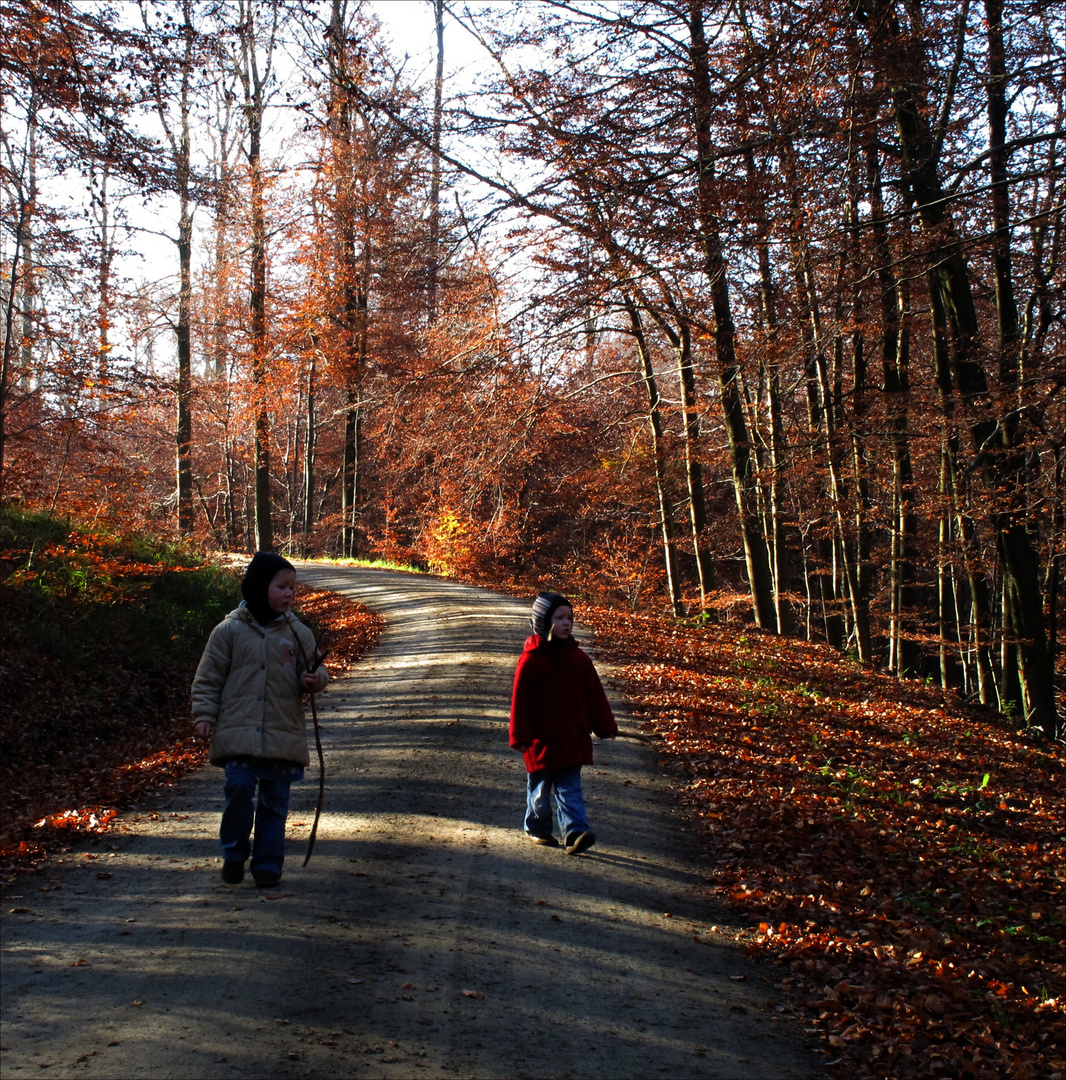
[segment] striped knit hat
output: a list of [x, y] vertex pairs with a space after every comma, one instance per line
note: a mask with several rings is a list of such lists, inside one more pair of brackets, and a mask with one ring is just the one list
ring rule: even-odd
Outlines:
[[565, 597], [558, 593], [541, 591], [533, 603], [531, 618], [532, 629], [537, 636], [547, 639], [551, 630], [552, 616], [557, 609], [562, 606], [572, 606]]

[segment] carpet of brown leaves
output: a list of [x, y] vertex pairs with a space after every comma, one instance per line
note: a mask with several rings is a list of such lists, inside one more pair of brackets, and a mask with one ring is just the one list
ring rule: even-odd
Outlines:
[[781, 985], [801, 997], [833, 1063], [848, 1077], [1066, 1077], [1066, 945], [1063, 750], [1031, 739], [988, 710], [968, 708], [933, 688], [876, 674], [823, 647], [743, 629], [679, 627], [664, 619], [582, 606], [581, 619], [595, 630], [599, 655], [620, 667], [635, 713], [656, 733], [666, 762], [675, 768], [682, 800], [705, 845], [714, 893], [750, 918], [749, 949], [773, 956], [785, 970]]
[[[184, 668], [155, 676], [152, 687], [142, 687], [144, 706], [135, 715], [116, 719], [107, 697], [95, 701], [90, 687], [66, 686], [56, 674], [50, 675], [40, 691], [54, 696], [54, 707], [78, 712], [81, 737], [50, 749], [47, 766], [3, 769], [3, 835], [0, 850], [0, 870], [5, 878], [37, 865], [68, 844], [71, 831], [93, 834], [107, 831], [119, 810], [140, 801], [206, 762], [208, 742], [192, 734], [188, 692], [194, 670]], [[330, 650], [325, 663], [334, 678], [345, 673], [373, 646], [384, 624], [380, 616], [334, 593], [297, 588], [297, 612], [321, 635], [320, 648]], [[34, 680], [33, 658], [13, 649], [5, 662], [5, 679]], [[17, 720], [9, 715], [6, 719], [8, 726]]]
[[[618, 666], [635, 713], [656, 736], [678, 779], [680, 797], [707, 848], [710, 886], [722, 901], [750, 917], [749, 949], [773, 956], [783, 969], [782, 987], [801, 997], [834, 1065], [850, 1077], [955, 1077], [1066, 1080], [1066, 908], [1064, 902], [1066, 822], [1062, 747], [1038, 743], [986, 710], [968, 708], [931, 687], [899, 681], [853, 664], [824, 647], [728, 627], [683, 627], [658, 617], [582, 605], [581, 619], [595, 631], [600, 655]], [[63, 845], [65, 830], [103, 831], [119, 810], [203, 763], [206, 746], [188, 735], [187, 689], [191, 671], [175, 672], [153, 715], [105, 745], [64, 746], [49, 774], [4, 777], [4, 871], [24, 869]], [[373, 645], [383, 625], [379, 617], [333, 593], [300, 590], [299, 611], [318, 630], [334, 676], [345, 672]], [[8, 669], [7, 677], [33, 678], [33, 672]]]

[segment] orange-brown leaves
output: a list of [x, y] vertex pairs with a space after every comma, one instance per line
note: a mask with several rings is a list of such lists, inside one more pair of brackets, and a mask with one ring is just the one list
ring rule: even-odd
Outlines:
[[822, 647], [748, 631], [677, 627], [659, 618], [583, 608], [582, 619], [595, 628], [600, 655], [617, 665], [634, 709], [661, 738], [666, 763], [678, 772], [678, 792], [711, 857], [710, 890], [751, 918], [748, 948], [771, 955], [789, 971], [781, 986], [800, 991], [831, 1058], [850, 1076], [1037, 1077], [1064, 1071], [1066, 990], [1063, 830], [1064, 798], [1062, 749], [1035, 744], [1004, 727], [990, 712], [966, 708], [937, 691], [865, 670]]
[[[3, 870], [8, 874], [37, 864], [68, 841], [70, 832], [101, 833], [113, 827], [118, 809], [143, 799], [206, 762], [207, 741], [193, 736], [188, 711], [188, 688], [192, 673], [188, 663], [163, 664], [155, 674], [136, 674], [131, 691], [137, 694], [136, 710], [119, 712], [107, 671], [99, 671], [100, 685], [70, 684], [53, 668], [43, 681], [34, 667], [34, 656], [25, 650], [7, 649], [5, 679], [40, 687], [33, 700], [5, 711], [5, 740], [18, 744], [21, 726], [44, 707], [62, 713], [69, 722], [58, 726], [47, 745], [34, 745], [32, 753], [22, 753], [14, 764], [6, 752], [2, 776], [4, 830], [0, 852]], [[331, 649], [327, 664], [334, 677], [346, 672], [375, 643], [384, 621], [361, 606], [335, 594], [298, 590], [300, 612], [324, 632], [323, 648]]]
[[333, 678], [347, 673], [361, 656], [373, 647], [384, 627], [384, 619], [361, 604], [348, 600], [336, 593], [323, 590], [311, 590], [305, 586], [298, 586], [296, 594], [297, 613], [302, 617], [320, 634], [319, 643], [321, 651], [330, 651], [325, 663]]

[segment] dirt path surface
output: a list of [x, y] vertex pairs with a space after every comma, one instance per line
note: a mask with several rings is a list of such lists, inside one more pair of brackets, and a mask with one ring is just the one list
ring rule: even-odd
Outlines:
[[381, 613], [388, 624], [376, 650], [320, 699], [328, 777], [326, 801], [312, 863], [301, 869], [318, 784], [314, 766], [294, 792], [288, 865], [277, 892], [221, 884], [216, 844], [222, 773], [208, 767], [125, 820], [125, 827], [6, 894], [3, 920], [3, 1075], [129, 1077], [814, 1077], [820, 1068], [775, 996], [769, 973], [750, 964], [724, 932], [723, 916], [698, 895], [699, 864], [679, 829], [654, 748], [630, 739], [596, 745], [597, 765], [584, 773], [590, 820], [600, 840], [588, 854], [575, 857], [528, 843], [521, 832], [525, 774], [505, 735], [513, 666], [527, 631], [527, 606], [484, 590], [389, 572], [305, 566], [300, 580], [343, 593]]

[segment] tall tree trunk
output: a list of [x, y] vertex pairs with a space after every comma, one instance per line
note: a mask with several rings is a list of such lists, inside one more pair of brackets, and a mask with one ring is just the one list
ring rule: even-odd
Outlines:
[[918, 558], [917, 541], [918, 516], [913, 507], [913, 469], [910, 451], [909, 426], [909, 390], [910, 331], [907, 322], [908, 296], [901, 288], [892, 269], [892, 255], [885, 218], [879, 154], [875, 144], [866, 146], [866, 190], [871, 208], [871, 226], [877, 263], [877, 278], [880, 296], [880, 351], [892, 463], [892, 520], [890, 578], [890, 634], [889, 669], [899, 677], [917, 671], [920, 656], [913, 616], [918, 600], [915, 577]]
[[[194, 199], [192, 185], [190, 118], [192, 105], [192, 81], [196, 67], [198, 47], [192, 0], [181, 0], [181, 36], [180, 79], [176, 97], [177, 119], [173, 119], [169, 110], [168, 92], [160, 80], [158, 68], [152, 71], [153, 104], [169, 145], [179, 209], [177, 247], [179, 266], [178, 314], [175, 328], [177, 372], [174, 439], [175, 443], [175, 499], [178, 532], [184, 536], [191, 534], [194, 518], [192, 452], [192, 381], [191, 336], [192, 287], [191, 273]], [[142, 4], [141, 13], [145, 30], [149, 32], [151, 24], [146, 9]]]
[[356, 555], [356, 526], [358, 518], [359, 468], [361, 433], [362, 422], [358, 390], [354, 388], [348, 388], [345, 393], [345, 418], [342, 455], [341, 507], [343, 524], [342, 535], [343, 554], [348, 558]]
[[260, 551], [272, 550], [274, 545], [271, 505], [270, 462], [270, 422], [266, 396], [266, 382], [269, 344], [267, 337], [266, 312], [266, 277], [267, 247], [261, 152], [261, 126], [262, 116], [261, 103], [252, 109], [254, 117], [249, 122], [249, 160], [252, 171], [252, 226], [250, 303], [253, 392], [255, 415], [254, 455], [255, 526], [256, 548]]
[[[20, 231], [22, 235], [22, 253], [20, 283], [21, 302], [20, 307], [21, 334], [19, 383], [22, 391], [29, 391], [31, 384], [31, 374], [34, 368], [34, 345], [37, 335], [37, 310], [38, 298], [37, 275], [34, 259], [35, 255], [32, 210], [36, 205], [38, 195], [37, 172], [37, 126], [36, 93], [32, 92], [26, 123], [26, 169], [25, 192], [31, 212]], [[12, 269], [13, 275], [17, 270], [17, 256]], [[14, 292], [9, 297], [9, 302], [14, 303]]]
[[434, 85], [434, 103], [432, 137], [433, 148], [432, 153], [430, 196], [429, 243], [429, 258], [427, 292], [427, 308], [428, 322], [436, 322], [438, 301], [437, 297], [440, 271], [440, 226], [441, 150], [444, 55], [444, 0], [433, 0], [436, 42], [436, 67]]
[[953, 575], [951, 571], [952, 529], [952, 514], [950, 510], [951, 469], [947, 448], [942, 449], [940, 480], [940, 506], [938, 523], [937, 592], [937, 633], [939, 648], [940, 687], [947, 689], [957, 683], [957, 669], [949, 639], [949, 630], [955, 625], [954, 616], [956, 608]]
[[227, 434], [225, 448], [225, 481], [226, 485], [225, 498], [226, 505], [227, 549], [231, 551], [235, 548], [238, 536], [241, 530], [238, 518], [238, 511], [236, 493], [236, 465], [232, 441]]
[[673, 521], [666, 489], [665, 464], [663, 448], [663, 433], [658, 386], [651, 357], [638, 308], [630, 296], [625, 296], [624, 301], [641, 362], [642, 376], [648, 397], [649, 409], [648, 416], [652, 439], [652, 455], [668, 592], [674, 617], [679, 619], [684, 615], [678, 571], [676, 546]]
[[[1013, 285], [1012, 272], [1008, 164], [1006, 145], [1006, 124], [1009, 109], [1006, 98], [1007, 77], [1002, 22], [1004, 0], [985, 0], [988, 74], [987, 83], [987, 105], [989, 136], [989, 165], [993, 227], [994, 254], [993, 259], [1001, 380], [1006, 388], [1017, 388], [1019, 381], [1017, 346], [1020, 332], [1018, 308]], [[1007, 419], [1016, 417], [1015, 402], [1005, 402]]]
[[682, 415], [682, 431], [690, 526], [699, 587], [701, 612], [707, 611], [707, 594], [714, 586], [714, 569], [706, 543], [707, 514], [700, 451], [700, 440], [694, 366], [692, 356], [691, 328], [683, 318], [678, 317], [676, 329], [663, 315], [653, 312], [653, 316], [669, 339], [676, 358]]
[[113, 304], [113, 294], [112, 273], [115, 253], [114, 242], [114, 227], [109, 199], [108, 182], [110, 175], [109, 165], [105, 160], [98, 174], [94, 165], [90, 165], [91, 207], [96, 226], [97, 262], [97, 376], [101, 386], [106, 386], [110, 376], [110, 332]]
[[842, 453], [837, 430], [841, 395], [838, 389], [840, 358], [835, 356], [832, 366], [825, 354], [819, 294], [805, 221], [806, 214], [800, 199], [801, 186], [796, 167], [797, 154], [790, 142], [784, 139], [782, 160], [792, 213], [790, 240], [797, 306], [802, 316], [804, 328], [804, 376], [810, 441], [809, 452], [812, 460], [825, 477], [819, 484], [820, 505], [826, 508], [816, 519], [817, 576], [826, 643], [842, 651], [847, 641], [846, 617], [849, 597], [854, 595], [846, 545], [848, 530], [840, 515], [848, 497], [842, 477]]
[[[343, 0], [333, 0], [328, 55], [331, 91], [329, 111], [329, 128], [334, 161], [334, 222], [338, 246], [339, 304], [337, 318], [341, 339], [340, 365], [343, 372], [345, 403], [341, 472], [341, 545], [343, 554], [350, 557], [356, 554], [361, 495], [362, 384], [366, 361], [369, 275], [369, 265], [361, 265], [358, 252], [356, 222], [358, 212], [355, 190], [357, 168], [355, 146], [353, 86], [346, 48], [345, 7]], [[369, 237], [364, 237], [363, 260], [369, 260]]]
[[26, 327], [28, 306], [33, 304], [27, 293], [32, 287], [35, 269], [32, 264], [33, 236], [32, 222], [37, 196], [36, 159], [37, 99], [34, 91], [28, 107], [26, 140], [18, 173], [14, 168], [8, 182], [18, 198], [11, 228], [12, 236], [11, 246], [4, 252], [8, 262], [6, 279], [4, 283], [3, 342], [0, 364], [0, 500], [3, 496], [5, 477], [5, 453], [10, 386], [18, 357], [24, 357], [26, 352], [25, 335], [17, 337], [15, 333], [16, 320]]
[[[764, 213], [758, 218], [757, 239], [757, 254], [759, 270], [759, 316], [770, 357], [768, 363], [760, 359], [760, 386], [765, 386], [766, 408], [769, 419], [769, 438], [766, 442], [767, 534], [770, 547], [774, 603], [779, 632], [786, 635], [792, 631], [793, 617], [787, 594], [790, 587], [790, 571], [789, 554], [785, 537], [785, 515], [783, 507], [783, 482], [788, 460], [782, 408], [780, 366], [777, 355], [779, 328], [776, 291], [771, 268], [769, 247], [770, 221]], [[746, 173], [754, 185], [761, 177], [751, 150], [745, 153]]]
[[1051, 551], [1047, 573], [1047, 583], [1044, 591], [1048, 599], [1050, 633], [1049, 638], [1049, 650], [1054, 669], [1060, 645], [1058, 637], [1060, 594], [1062, 583], [1061, 567], [1066, 560], [1066, 482], [1066, 443], [1060, 442], [1054, 448], [1054, 491], [1057, 497], [1052, 500], [1053, 507], [1049, 547]]
[[176, 327], [177, 349], [177, 410], [175, 431], [178, 528], [181, 535], [190, 535], [193, 526], [192, 481], [192, 367], [191, 328], [192, 284], [191, 276], [193, 223], [189, 185], [189, 136], [186, 113], [183, 109], [184, 125], [181, 142], [182, 153], [178, 170], [180, 215], [178, 240], [179, 274], [178, 318]]
[[254, 424], [254, 449], [255, 537], [257, 550], [273, 550], [274, 544], [271, 499], [270, 446], [270, 418], [267, 399], [267, 373], [269, 353], [266, 304], [267, 238], [264, 192], [265, 181], [261, 156], [266, 84], [269, 78], [269, 58], [265, 70], [260, 72], [256, 50], [258, 44], [254, 5], [248, 0], [240, 0], [242, 61], [239, 71], [244, 91], [244, 109], [248, 140], [246, 152], [251, 176], [251, 222], [250, 315]]
[[850, 428], [851, 476], [851, 519], [846, 526], [842, 519], [843, 543], [847, 543], [846, 533], [850, 532], [853, 549], [852, 596], [859, 661], [870, 664], [874, 660], [870, 613], [870, 598], [872, 582], [869, 517], [870, 500], [867, 413], [869, 405], [868, 365], [863, 322], [865, 317], [861, 281], [863, 274], [863, 257], [859, 247], [859, 188], [857, 148], [852, 138], [848, 156], [848, 197], [845, 226], [850, 241], [841, 257], [838, 287], [838, 327], [846, 320], [851, 329], [846, 339], [843, 329], [838, 330], [838, 347], [842, 355], [846, 350], [851, 358], [852, 384]]
[[930, 280], [951, 338], [952, 394], [957, 394], [964, 408], [971, 441], [987, 487], [997, 495], [990, 519], [1004, 571], [1004, 587], [1011, 591], [1011, 628], [1019, 644], [1020, 671], [1027, 721], [1054, 738], [1060, 731], [1037, 556], [1027, 527], [1023, 497], [1025, 462], [1012, 436], [1016, 429], [1011, 407], [994, 412], [979, 345], [979, 324], [962, 247], [959, 241], [939, 173], [939, 148], [929, 124], [929, 112], [919, 80], [927, 62], [916, 43], [902, 34], [895, 13], [895, 0], [869, 0], [855, 10], [874, 17], [869, 34], [885, 59], [902, 155], [902, 176], [929, 242]]
[[724, 253], [715, 207], [715, 180], [710, 122], [712, 102], [708, 50], [703, 20], [703, 0], [689, 0], [690, 59], [693, 81], [695, 124], [698, 160], [698, 214], [703, 251], [704, 272], [709, 286], [714, 323], [713, 334], [724, 421], [730, 453], [733, 481], [755, 622], [761, 628], [776, 632], [778, 628], [768, 547], [762, 530], [757, 508], [752, 465], [751, 445], [738, 382], [738, 364], [735, 347], [735, 326], [732, 314]]
[[310, 538], [315, 519], [313, 503], [315, 470], [316, 436], [315, 360], [313, 351], [307, 374], [306, 397], [305, 435], [303, 471], [302, 544], [304, 556], [308, 555]]

